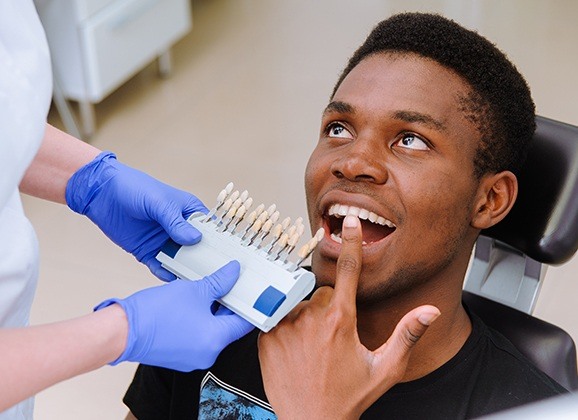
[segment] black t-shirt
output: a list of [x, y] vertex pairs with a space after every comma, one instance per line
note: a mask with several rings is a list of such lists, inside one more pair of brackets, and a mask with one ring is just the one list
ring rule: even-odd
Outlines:
[[[567, 392], [564, 388], [535, 367], [502, 335], [486, 326], [478, 317], [472, 315], [472, 333], [458, 354], [440, 368], [420, 379], [396, 385], [378, 399], [363, 415], [361, 419], [454, 419], [473, 418]], [[262, 382], [257, 350], [257, 330], [227, 347], [210, 369], [186, 373], [140, 365], [124, 399], [125, 403], [139, 420], [154, 419], [272, 419], [276, 418], [267, 400]]]

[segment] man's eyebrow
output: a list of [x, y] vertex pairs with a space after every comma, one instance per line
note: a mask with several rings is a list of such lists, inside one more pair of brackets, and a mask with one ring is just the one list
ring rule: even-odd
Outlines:
[[355, 112], [355, 108], [351, 105], [345, 102], [339, 101], [331, 101], [327, 106], [323, 112], [323, 114], [332, 113], [330, 112], [345, 113], [354, 114]]
[[406, 122], [413, 123], [418, 123], [435, 129], [439, 131], [446, 131], [446, 126], [444, 122], [434, 118], [430, 115], [414, 111], [401, 110], [393, 113], [393, 118], [401, 120]]

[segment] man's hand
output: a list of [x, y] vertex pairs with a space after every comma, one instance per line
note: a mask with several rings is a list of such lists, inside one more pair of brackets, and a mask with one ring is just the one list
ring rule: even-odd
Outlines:
[[370, 351], [360, 342], [357, 330], [356, 294], [362, 263], [362, 235], [359, 220], [351, 215], [344, 218], [342, 234], [342, 250], [337, 263], [335, 287], [320, 287], [309, 301], [301, 303], [270, 332], [259, 336], [259, 355], [266, 396], [280, 419], [334, 419], [357, 418], [384, 393], [403, 378], [412, 348], [439, 314], [439, 310], [432, 306], [423, 306], [415, 309], [404, 316], [387, 342], [374, 351]]
[[91, 162], [79, 169], [69, 180], [66, 189], [66, 202], [73, 211], [87, 216], [114, 242], [147, 266], [155, 276], [165, 281], [175, 280], [175, 276], [163, 268], [155, 257], [164, 243], [170, 238], [182, 245], [192, 245], [201, 240], [201, 234], [184, 219], [195, 211], [208, 211], [202, 202], [194, 196], [165, 184], [143, 173], [118, 162], [113, 154], [104, 152], [100, 154]]

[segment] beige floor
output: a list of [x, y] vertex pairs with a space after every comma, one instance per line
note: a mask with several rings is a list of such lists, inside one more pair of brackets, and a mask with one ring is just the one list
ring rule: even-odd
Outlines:
[[[182, 189], [193, 191], [207, 203], [212, 203], [217, 192], [230, 180], [250, 191], [257, 202], [276, 202], [284, 214], [294, 217], [305, 215], [302, 180], [304, 165], [317, 137], [320, 112], [345, 61], [375, 23], [395, 12], [406, 10], [425, 10], [441, 12], [479, 31], [497, 43], [516, 62], [529, 81], [540, 114], [578, 125], [578, 85], [575, 76], [578, 65], [578, 25], [578, 2], [571, 0], [484, 0], [407, 1], [367, 0], [357, 2], [330, 0], [317, 1], [195, 0], [193, 4], [194, 30], [174, 48], [174, 76], [160, 81], [151, 65], [96, 107], [98, 130], [90, 142], [99, 148], [114, 150], [121, 160]], [[132, 258], [108, 242], [89, 222], [60, 206], [26, 197], [26, 211], [36, 227], [41, 244], [41, 278], [33, 314], [33, 323], [47, 322], [83, 314], [105, 297], [121, 296], [157, 282], [146, 269], [135, 263]], [[120, 400], [136, 366], [127, 364], [94, 372], [56, 386], [37, 396], [36, 419], [119, 419], [127, 412]], [[578, 294], [577, 258], [566, 265], [549, 271], [536, 311], [538, 316], [562, 326], [578, 338], [578, 311], [573, 301]], [[58, 117], [53, 113], [50, 120], [58, 125]]]

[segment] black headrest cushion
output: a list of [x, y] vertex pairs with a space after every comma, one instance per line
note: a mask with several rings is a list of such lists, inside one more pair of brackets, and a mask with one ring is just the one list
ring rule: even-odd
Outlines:
[[482, 235], [497, 239], [521, 251], [535, 260], [548, 264], [560, 264], [571, 258], [578, 248], [578, 127], [562, 123], [542, 117], [536, 117], [537, 129], [525, 164], [519, 177], [519, 191], [518, 198], [510, 214], [501, 222], [488, 230], [482, 231]]

